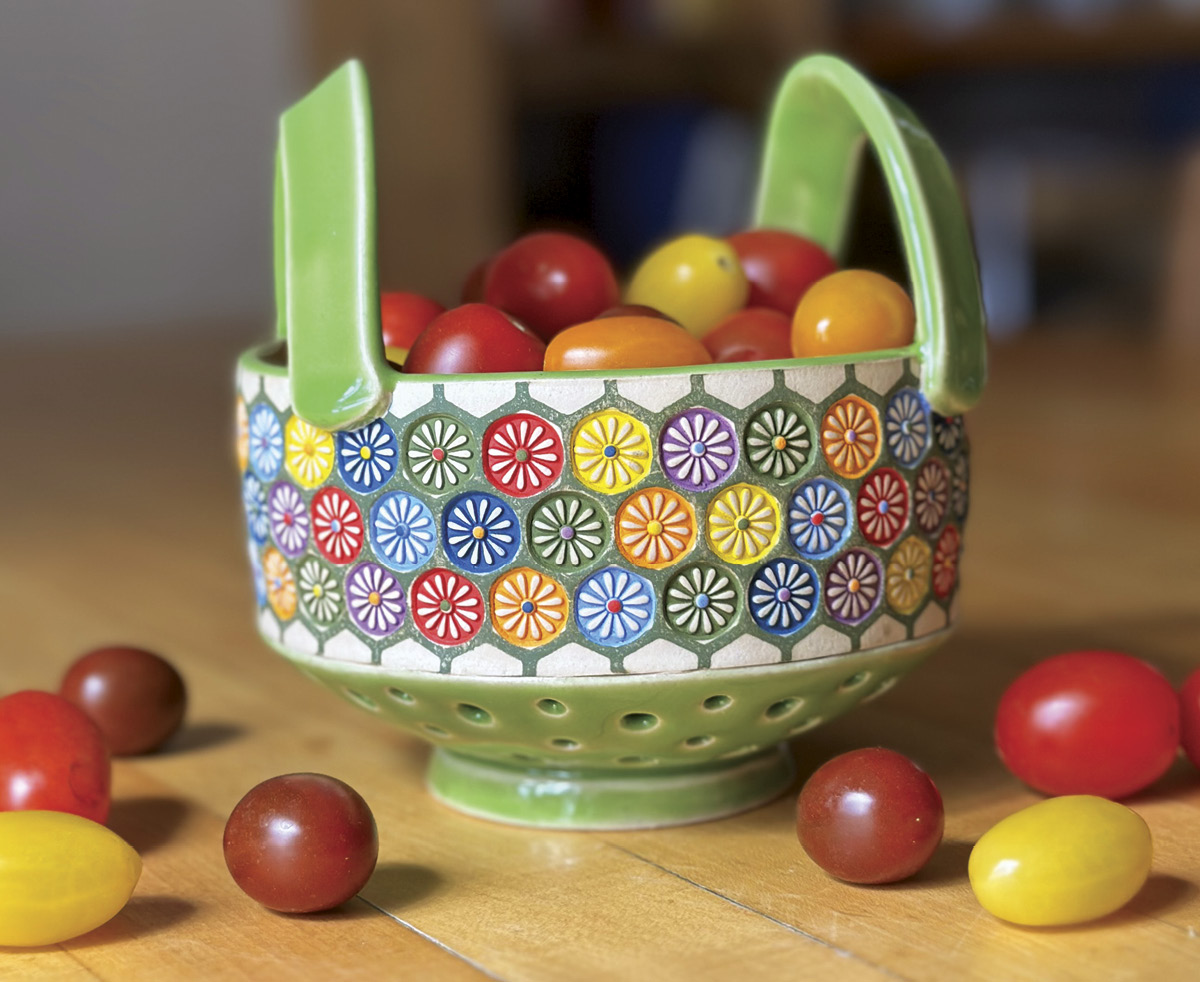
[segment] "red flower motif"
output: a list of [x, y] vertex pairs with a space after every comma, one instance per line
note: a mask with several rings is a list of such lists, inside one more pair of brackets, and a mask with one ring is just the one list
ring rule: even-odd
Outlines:
[[956, 583], [960, 545], [960, 536], [957, 528], [952, 525], [946, 527], [939, 538], [934, 551], [932, 581], [934, 594], [940, 599], [946, 599], [954, 589]]
[[334, 564], [345, 565], [354, 561], [362, 549], [364, 538], [364, 530], [361, 512], [353, 500], [344, 491], [330, 485], [317, 492], [311, 502], [313, 537], [321, 555]]
[[414, 623], [423, 636], [436, 644], [451, 646], [468, 642], [479, 632], [484, 620], [484, 601], [480, 590], [460, 573], [444, 569], [432, 569], [421, 575], [413, 584], [411, 607]]
[[868, 541], [877, 546], [885, 547], [894, 543], [907, 524], [909, 511], [909, 492], [906, 482], [899, 472], [891, 468], [880, 468], [871, 474], [863, 483], [858, 493], [857, 504], [859, 526]]
[[501, 418], [490, 425], [484, 435], [483, 446], [484, 471], [489, 482], [498, 489], [514, 497], [527, 497], [545, 489], [557, 480], [564, 466], [565, 456], [561, 437], [549, 422], [531, 413], [523, 412]]

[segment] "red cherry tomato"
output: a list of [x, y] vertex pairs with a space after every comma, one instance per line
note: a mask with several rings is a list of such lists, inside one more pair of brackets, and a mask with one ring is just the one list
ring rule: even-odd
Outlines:
[[852, 269], [833, 273], [812, 285], [798, 304], [793, 318], [792, 349], [796, 358], [828, 356], [904, 347], [912, 342], [915, 330], [915, 311], [909, 296], [900, 285], [886, 277], [872, 271]]
[[440, 304], [415, 292], [382, 292], [380, 299], [380, 315], [382, 334], [385, 347], [389, 348], [408, 349], [426, 326], [446, 309]]
[[544, 366], [547, 371], [573, 371], [593, 369], [627, 369], [669, 367], [712, 363], [711, 357], [700, 341], [673, 321], [657, 317], [619, 316], [594, 320], [570, 327], [556, 335], [547, 346]]
[[580, 238], [560, 232], [537, 232], [520, 238], [496, 255], [489, 265], [484, 286], [484, 301], [510, 313], [547, 341], [563, 328], [594, 319], [601, 312], [619, 302], [619, 286], [609, 261], [598, 249]]
[[1079, 651], [1048, 658], [1020, 675], [1003, 694], [996, 714], [995, 741], [999, 756], [1013, 774], [1031, 787], [1050, 795], [1088, 794], [1114, 799], [1124, 797], [1150, 785], [1170, 767], [1179, 746], [1179, 700], [1167, 680], [1149, 664], [1128, 655], [1109, 651]]
[[736, 312], [723, 320], [701, 339], [716, 363], [739, 362], [791, 358], [791, 320], [777, 310], [765, 307], [751, 307]]
[[925, 865], [943, 838], [944, 813], [941, 795], [928, 775], [902, 754], [882, 748], [866, 748], [837, 756], [816, 770], [802, 788], [797, 805], [797, 833], [805, 852], [828, 874], [851, 883], [876, 884], [898, 881], [914, 874]]
[[732, 235], [727, 240], [737, 253], [750, 287], [746, 303], [748, 307], [769, 307], [791, 316], [804, 293], [813, 283], [838, 269], [835, 260], [820, 246], [805, 238], [786, 231], [770, 229], [754, 229]]
[[641, 317], [653, 317], [667, 320], [673, 323], [678, 323], [677, 321], [656, 308], [643, 304], [617, 304], [596, 315], [595, 319], [632, 316]]
[[480, 261], [471, 269], [463, 283], [460, 293], [460, 304], [484, 302], [484, 285], [490, 260], [486, 259]]
[[111, 766], [103, 735], [94, 722], [78, 707], [62, 697], [46, 692], [25, 690], [0, 698], [0, 811], [39, 810], [69, 812], [102, 824], [107, 819], [110, 803]]
[[466, 304], [447, 311], [433, 320], [412, 345], [404, 365], [404, 372], [415, 374], [458, 374], [541, 371], [545, 349], [544, 343], [531, 332], [518, 325], [501, 311], [486, 304]]
[[1187, 756], [1195, 766], [1200, 767], [1200, 669], [1196, 669], [1186, 680], [1180, 692], [1181, 710], [1181, 744]]
[[242, 798], [231, 814], [224, 831], [223, 848], [227, 867], [238, 886], [256, 901], [272, 909], [290, 913], [306, 913], [333, 908], [354, 896], [364, 885], [375, 868], [378, 852], [377, 830], [372, 813], [360, 795], [345, 783], [329, 776], [308, 773], [277, 776], [256, 786]]

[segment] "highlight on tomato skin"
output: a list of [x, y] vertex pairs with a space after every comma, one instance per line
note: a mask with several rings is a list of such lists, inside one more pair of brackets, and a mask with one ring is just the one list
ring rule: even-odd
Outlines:
[[728, 316], [700, 339], [716, 363], [724, 363], [788, 359], [792, 357], [790, 341], [791, 323], [788, 317], [774, 309], [766, 307], [747, 307]]
[[704, 345], [686, 330], [672, 321], [658, 317], [636, 316], [613, 316], [578, 324], [559, 333], [547, 346], [544, 365], [546, 371], [570, 371], [612, 369], [645, 369], [710, 364], [713, 360]]
[[848, 269], [836, 272], [814, 283], [803, 296], [796, 308], [792, 324], [792, 354], [798, 358], [843, 355], [906, 347], [912, 343], [915, 335], [915, 309], [907, 292], [897, 282], [870, 270]]
[[537, 336], [516, 322], [504, 312], [488, 304], [470, 303], [453, 308], [436, 317], [417, 338], [409, 351], [403, 367], [404, 372], [411, 374], [470, 374], [512, 372], [537, 372], [541, 370], [546, 346]]

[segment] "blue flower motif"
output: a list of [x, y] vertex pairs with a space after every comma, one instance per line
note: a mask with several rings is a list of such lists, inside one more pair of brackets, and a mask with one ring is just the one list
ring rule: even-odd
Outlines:
[[508, 504], [491, 494], [474, 492], [460, 495], [450, 501], [443, 511], [442, 530], [444, 549], [451, 562], [468, 572], [490, 572], [505, 566], [514, 559], [520, 543], [520, 526], [516, 514]]
[[282, 464], [284, 443], [282, 427], [276, 414], [267, 404], [260, 403], [251, 411], [248, 427], [249, 441], [248, 446], [249, 460], [254, 471], [262, 481], [268, 481], [274, 478]]
[[886, 442], [894, 457], [901, 466], [911, 468], [917, 464], [930, 446], [932, 426], [930, 410], [924, 397], [914, 388], [903, 388], [896, 393], [889, 402], [885, 413], [884, 428]]
[[591, 575], [580, 584], [575, 597], [575, 614], [576, 622], [584, 636], [593, 643], [607, 647], [616, 647], [634, 642], [647, 632], [653, 624], [655, 609], [655, 595], [650, 581], [635, 573], [611, 565]]
[[266, 494], [262, 484], [254, 474], [247, 472], [243, 478], [242, 498], [247, 520], [247, 525], [251, 536], [256, 543], [260, 545], [265, 542], [270, 531], [269, 514]]
[[793, 559], [781, 558], [761, 566], [751, 580], [749, 591], [749, 605], [754, 622], [763, 630], [776, 635], [785, 636], [795, 633], [807, 624], [817, 610], [818, 578], [812, 567]]
[[265, 575], [258, 545], [254, 540], [250, 539], [247, 543], [257, 606], [261, 608], [267, 605], [267, 596]]
[[849, 493], [839, 485], [825, 478], [815, 478], [801, 484], [792, 496], [789, 512], [789, 539], [802, 557], [813, 559], [828, 557], [843, 544], [851, 532], [853, 514]]
[[380, 562], [394, 570], [404, 572], [416, 569], [430, 558], [436, 545], [436, 529], [432, 513], [424, 503], [406, 492], [396, 491], [384, 495], [376, 501], [370, 512], [369, 535], [376, 557]]
[[356, 430], [338, 433], [336, 437], [338, 470], [347, 486], [358, 493], [369, 493], [383, 486], [395, 474], [399, 456], [398, 440], [391, 428], [380, 418]]

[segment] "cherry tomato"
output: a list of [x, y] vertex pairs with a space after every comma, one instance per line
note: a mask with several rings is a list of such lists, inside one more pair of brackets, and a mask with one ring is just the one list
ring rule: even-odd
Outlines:
[[810, 240], [787, 231], [771, 229], [752, 229], [729, 236], [727, 240], [736, 252], [749, 284], [747, 306], [771, 308], [791, 317], [804, 293], [816, 281], [834, 272], [837, 268], [836, 262], [823, 248]]
[[68, 812], [102, 823], [107, 819], [110, 802], [111, 766], [103, 735], [97, 726], [79, 707], [56, 694], [26, 689], [0, 699], [0, 811], [45, 810]]
[[643, 317], [653, 317], [677, 323], [676, 321], [655, 308], [642, 304], [618, 304], [599, 313], [595, 319], [632, 316]]
[[404, 372], [416, 374], [459, 374], [540, 371], [546, 347], [539, 338], [516, 323], [502, 311], [486, 304], [472, 303], [453, 308], [438, 316], [421, 334], [414, 343], [404, 364]]
[[37, 946], [55, 944], [79, 936], [107, 922], [125, 906], [139, 878], [142, 864], [139, 855], [122, 839], [103, 826], [79, 816], [53, 811], [0, 812], [0, 946]]
[[1200, 669], [1196, 669], [1187, 679], [1180, 692], [1181, 710], [1181, 744], [1186, 754], [1193, 764], [1200, 768]]
[[748, 285], [733, 247], [723, 240], [700, 235], [686, 235], [663, 244], [643, 260], [635, 272], [625, 295], [625, 303], [648, 305], [666, 314], [689, 330], [694, 336], [701, 337], [727, 315], [745, 305]]
[[915, 313], [911, 300], [901, 287], [889, 278], [867, 270], [843, 270], [827, 276], [811, 286], [796, 306], [792, 328], [792, 350], [795, 357], [802, 358], [853, 353], [904, 347], [912, 342], [915, 329]]
[[490, 259], [480, 260], [471, 270], [463, 283], [460, 294], [460, 304], [475, 303], [480, 303], [484, 301], [484, 285]]
[[382, 334], [385, 347], [391, 349], [409, 349], [417, 337], [431, 321], [446, 310], [442, 305], [417, 293], [398, 291], [380, 293], [380, 317]]
[[740, 362], [792, 358], [790, 345], [791, 323], [788, 317], [776, 310], [765, 307], [750, 307], [729, 315], [703, 337], [703, 343], [715, 362]]
[[1170, 767], [1179, 745], [1179, 699], [1165, 678], [1149, 664], [1125, 654], [1108, 651], [1079, 651], [1048, 658], [1021, 674], [1002, 695], [995, 719], [995, 742], [1000, 758], [1015, 776], [1037, 790], [1053, 795], [1086, 794], [1119, 799], [1150, 785]]
[[378, 853], [377, 831], [373, 815], [363, 798], [345, 783], [325, 775], [306, 773], [277, 776], [261, 783], [245, 795], [231, 813], [224, 832], [223, 848], [226, 864], [237, 885], [254, 900], [274, 910], [291, 913], [305, 913], [329, 909], [353, 897], [368, 880], [375, 867]]
[[1135, 896], [1148, 877], [1152, 856], [1152, 839], [1146, 823], [1130, 808], [1096, 796], [1078, 795], [1047, 799], [1008, 816], [984, 834], [973, 847], [967, 867], [972, 888], [982, 906], [997, 917], [1022, 925], [1047, 926], [1081, 923], [1114, 912]]
[[803, 849], [823, 870], [835, 877], [852, 883], [871, 884], [894, 882], [912, 875], [924, 866], [942, 839], [944, 815], [941, 795], [928, 775], [902, 754], [882, 748], [865, 748], [837, 756], [816, 770], [802, 788], [797, 805], [797, 831]]
[[133, 647], [107, 647], [85, 654], [70, 666], [60, 687], [60, 695], [81, 708], [99, 727], [106, 740], [110, 753], [118, 756], [144, 753], [159, 747], [179, 728], [186, 710], [187, 695], [183, 679], [171, 664], [156, 654]]
[[484, 284], [484, 301], [511, 314], [548, 342], [562, 328], [592, 319], [619, 300], [619, 287], [610, 263], [603, 253], [589, 243], [575, 236], [558, 232], [537, 232], [522, 237], [497, 254], [490, 262]]
[[712, 363], [711, 357], [701, 342], [675, 323], [659, 317], [619, 316], [594, 320], [570, 327], [553, 338], [547, 347], [544, 366], [546, 371], [573, 371], [593, 369], [655, 368]]

